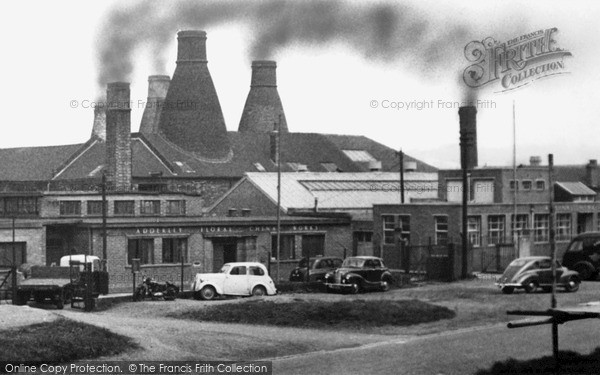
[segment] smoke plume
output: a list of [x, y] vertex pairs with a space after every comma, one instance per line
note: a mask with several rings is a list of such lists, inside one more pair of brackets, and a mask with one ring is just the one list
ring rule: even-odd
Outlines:
[[100, 72], [97, 81], [101, 88], [109, 81], [129, 80], [134, 68], [134, 58], [136, 50], [141, 47], [149, 48], [155, 73], [164, 73], [166, 64], [164, 51], [174, 40], [177, 30], [190, 28], [207, 30], [212, 25], [235, 22], [243, 22], [249, 26], [253, 35], [250, 60], [271, 59], [274, 53], [295, 43], [322, 45], [333, 43], [344, 43], [366, 58], [385, 63], [392, 63], [401, 59], [426, 76], [443, 67], [449, 54], [457, 54], [468, 40], [469, 31], [466, 27], [453, 24], [433, 24], [418, 10], [408, 5], [380, 3], [362, 4], [332, 0], [289, 1], [269, 0], [259, 2], [178, 0], [166, 2], [150, 1], [141, 1], [132, 5], [118, 6], [111, 10], [98, 36], [98, 60]]

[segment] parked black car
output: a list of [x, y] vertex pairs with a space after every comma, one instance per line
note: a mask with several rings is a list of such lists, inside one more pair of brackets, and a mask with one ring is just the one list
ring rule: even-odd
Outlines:
[[[552, 268], [552, 258], [544, 256], [518, 258], [512, 261], [496, 284], [504, 294], [511, 294], [516, 289], [523, 289], [528, 293], [532, 293], [540, 287], [544, 290], [548, 292], [552, 290], [553, 279]], [[568, 292], [575, 292], [579, 289], [580, 281], [579, 275], [574, 271], [569, 270], [556, 261], [556, 285]]]
[[[319, 257], [315, 258], [310, 258], [308, 266], [309, 272], [309, 281], [313, 282], [315, 281], [320, 282], [324, 282], [325, 276], [328, 272], [336, 269], [340, 267], [343, 261], [341, 258], [331, 257]], [[291, 271], [289, 281], [306, 281], [307, 262], [307, 258], [302, 258], [299, 262], [297, 267]]]
[[597, 277], [600, 270], [600, 232], [588, 232], [580, 234], [573, 239], [572, 240], [563, 256], [562, 264], [570, 269], [578, 272], [581, 279], [586, 280], [592, 279]]
[[325, 277], [325, 281], [328, 291], [346, 291], [352, 293], [357, 293], [368, 290], [380, 290], [385, 291], [389, 290], [393, 282], [393, 278], [388, 268], [386, 268], [381, 258], [370, 256], [360, 256], [356, 257], [350, 257], [345, 259], [341, 267], [334, 271], [327, 273]]

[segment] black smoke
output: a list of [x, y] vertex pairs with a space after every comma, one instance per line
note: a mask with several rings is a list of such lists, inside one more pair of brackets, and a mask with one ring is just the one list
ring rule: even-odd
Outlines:
[[390, 64], [401, 59], [426, 76], [443, 68], [450, 54], [460, 56], [462, 48], [470, 39], [468, 28], [454, 23], [432, 22], [419, 10], [411, 6], [394, 3], [374, 3], [360, 4], [335, 0], [288, 1], [272, 0], [251, 2], [243, 1], [211, 1], [179, 0], [166, 2], [160, 1], [141, 1], [132, 5], [118, 5], [110, 11], [98, 35], [98, 58], [99, 68], [98, 85], [103, 86], [109, 81], [129, 80], [134, 68], [134, 58], [136, 50], [141, 47], [149, 48], [155, 73], [164, 73], [166, 64], [164, 51], [175, 39], [176, 31], [183, 29], [207, 29], [211, 26], [225, 23], [238, 22], [248, 25], [253, 35], [250, 59], [271, 59], [274, 53], [295, 43], [322, 45], [333, 43], [344, 43], [367, 59]]

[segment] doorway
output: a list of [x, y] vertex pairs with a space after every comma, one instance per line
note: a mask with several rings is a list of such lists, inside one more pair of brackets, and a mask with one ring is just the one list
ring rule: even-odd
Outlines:
[[591, 213], [577, 213], [577, 234], [588, 232], [593, 230], [593, 214]]
[[218, 272], [225, 263], [236, 262], [237, 260], [237, 251], [238, 237], [224, 237], [220, 238], [212, 238], [213, 248], [213, 272]]

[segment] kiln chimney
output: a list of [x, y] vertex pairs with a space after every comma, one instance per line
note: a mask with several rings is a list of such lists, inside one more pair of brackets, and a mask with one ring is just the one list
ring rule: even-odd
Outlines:
[[161, 111], [163, 107], [169, 86], [170, 78], [168, 75], [152, 75], [148, 77], [148, 96], [145, 108], [143, 114], [140, 126], [140, 132], [146, 134], [151, 134], [158, 133], [158, 125]]
[[206, 53], [206, 35], [205, 31], [188, 30], [178, 32], [178, 46], [177, 65], [167, 93], [164, 106], [161, 112], [158, 127], [161, 133], [170, 141], [182, 149], [193, 153], [197, 158], [207, 161], [222, 161], [231, 158], [231, 151], [226, 128], [221, 108], [213, 82], [207, 66]]
[[476, 115], [477, 111], [474, 106], [464, 106], [459, 108], [460, 130], [461, 163], [461, 168], [470, 170], [478, 165], [477, 141], [476, 126]]
[[280, 97], [277, 90], [276, 75], [276, 70], [277, 66], [275, 61], [252, 61], [252, 68], [251, 87], [244, 108], [241, 118], [238, 131], [243, 132], [256, 132], [269, 133], [272, 129], [272, 124], [279, 120], [279, 115], [281, 115], [282, 120], [280, 132], [287, 133], [288, 129]]
[[92, 137], [96, 136], [103, 141], [106, 139], [106, 120], [105, 103], [105, 99], [99, 99], [94, 108], [94, 116], [92, 133]]
[[130, 94], [130, 87], [129, 83], [121, 82], [108, 83], [107, 93], [106, 122], [106, 158], [107, 180], [108, 188], [113, 190], [122, 191], [127, 191], [131, 190], [131, 143], [130, 139], [131, 123]]

